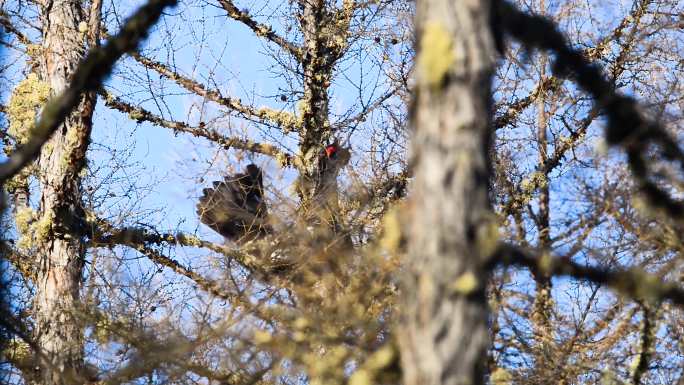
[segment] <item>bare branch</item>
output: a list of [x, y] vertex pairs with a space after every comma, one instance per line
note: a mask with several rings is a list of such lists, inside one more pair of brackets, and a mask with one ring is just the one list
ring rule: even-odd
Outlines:
[[223, 9], [226, 11], [229, 17], [244, 24], [252, 30], [257, 36], [262, 37], [276, 44], [290, 53], [297, 59], [301, 61], [302, 55], [302, 49], [294, 44], [288, 41], [274, 32], [271, 26], [259, 23], [252, 18], [249, 14], [238, 9], [231, 0], [218, 0]]
[[647, 371], [651, 362], [655, 340], [655, 332], [657, 320], [656, 315], [656, 310], [651, 306], [647, 304], [642, 304], [643, 314], [639, 351], [638, 360], [633, 372], [631, 384], [636, 385], [641, 385], [643, 376]]
[[260, 123], [276, 127], [287, 133], [291, 131], [297, 131], [301, 124], [295, 117], [294, 114], [284, 111], [280, 111], [265, 107], [257, 108], [245, 105], [238, 99], [226, 97], [222, 96], [218, 90], [207, 89], [205, 85], [182, 75], [162, 63], [147, 58], [138, 53], [132, 53], [132, 57], [142, 65], [157, 72], [168, 79], [173, 81], [187, 90], [236, 112], [242, 117], [253, 122]]
[[44, 108], [40, 119], [31, 131], [31, 138], [26, 144], [12, 154], [8, 160], [0, 165], [0, 181], [4, 181], [12, 177], [39, 154], [42, 146], [57, 129], [75, 106], [79, 103], [82, 93], [96, 90], [111, 71], [115, 63], [124, 53], [134, 50], [140, 41], [146, 37], [149, 29], [160, 17], [164, 8], [175, 5], [178, 0], [150, 0], [147, 4], [141, 7], [134, 15], [130, 17], [116, 36], [109, 40], [104, 47], [93, 49], [79, 66], [74, 75], [70, 85], [60, 96], [52, 99]]
[[[617, 41], [623, 35], [626, 28], [630, 25], [637, 25], [646, 11], [646, 6], [654, 1], [652, 0], [642, 0], [639, 5], [630, 12], [611, 33], [606, 36], [594, 47], [584, 50], [583, 54], [588, 61], [595, 61], [600, 59], [610, 52], [610, 43]], [[557, 77], [549, 77], [540, 81], [532, 92], [528, 96], [513, 103], [508, 110], [494, 120], [494, 125], [495, 129], [501, 129], [514, 122], [519, 114], [537, 100], [541, 93], [558, 91], [563, 82]], [[631, 45], [631, 39], [624, 44], [621, 52], [625, 52], [626, 48]]]
[[26, 46], [32, 44], [31, 40], [27, 37], [20, 31], [14, 26], [10, 18], [4, 11], [0, 11], [0, 25], [4, 26], [5, 31], [10, 33], [16, 36], [20, 42]]
[[218, 289], [216, 283], [210, 282], [197, 274], [182, 266], [176, 261], [157, 252], [151, 247], [166, 244], [206, 248], [232, 258], [250, 270], [255, 269], [254, 257], [240, 251], [199, 239], [191, 235], [180, 233], [173, 234], [167, 233], [154, 233], [142, 228], [135, 228], [131, 227], [117, 228], [102, 219], [92, 223], [93, 233], [93, 245], [99, 247], [117, 245], [124, 245], [137, 250], [156, 262], [170, 268], [176, 272], [193, 280], [207, 291], [221, 298], [227, 299], [231, 298], [232, 294], [224, 293]]
[[153, 233], [145, 229], [128, 227], [120, 228], [115, 228], [102, 219], [92, 223], [93, 233], [91, 234], [92, 246], [99, 247], [108, 247], [118, 245], [126, 246], [137, 251], [153, 262], [166, 267], [190, 280], [202, 290], [215, 297], [241, 307], [255, 316], [264, 319], [279, 320], [291, 318], [293, 314], [286, 314], [281, 308], [276, 315], [258, 304], [253, 304], [240, 293], [233, 293], [223, 288], [220, 281], [206, 278], [172, 258], [161, 253], [154, 247], [164, 244], [205, 248], [232, 258], [247, 269], [258, 274], [266, 282], [272, 282], [274, 277], [269, 269], [277, 272], [283, 269], [290, 269], [293, 265], [283, 264], [263, 265], [256, 257], [235, 249], [205, 241], [188, 234]]
[[541, 16], [525, 14], [507, 2], [498, 0], [495, 7], [504, 30], [525, 45], [545, 50], [555, 54], [556, 58], [553, 68], [555, 75], [574, 79], [578, 85], [593, 97], [597, 107], [606, 113], [608, 122], [605, 132], [606, 139], [609, 144], [622, 147], [627, 154], [629, 166], [639, 185], [653, 206], [664, 209], [673, 218], [684, 218], [684, 202], [671, 197], [669, 193], [657, 185], [651, 178], [655, 174], [649, 169], [646, 157], [646, 149], [651, 143], [659, 146], [658, 155], [670, 160], [675, 160], [684, 168], [684, 153], [676, 141], [658, 123], [647, 121], [641, 114], [634, 99], [617, 93], [609, 80], [605, 79], [598, 67], [589, 62], [581, 52], [571, 47], [553, 22]]
[[[544, 162], [537, 167], [536, 173], [547, 175], [557, 167], [561, 165], [561, 163], [565, 156], [566, 152], [570, 150], [576, 146], [578, 141], [583, 138], [590, 125], [599, 114], [599, 110], [595, 108], [590, 111], [588, 116], [581, 121], [579, 127], [572, 132], [570, 136], [566, 138], [558, 144], [554, 150], [553, 154], [544, 160]], [[544, 178], [536, 178], [534, 174], [527, 178], [521, 183], [522, 189], [522, 194], [511, 194], [509, 201], [504, 205], [500, 211], [500, 215], [505, 218], [512, 214], [514, 209], [523, 207], [528, 204], [532, 197], [531, 193], [539, 189], [543, 182]]]
[[[171, 365], [191, 371], [208, 378], [214, 379], [220, 379], [222, 384], [228, 385], [251, 384], [255, 376], [244, 374], [239, 371], [217, 373], [195, 363], [189, 357], [198, 346], [206, 342], [219, 337], [221, 332], [224, 332], [227, 326], [233, 324], [235, 320], [230, 319], [219, 322], [218, 327], [204, 330], [202, 334], [192, 339], [179, 333], [166, 334], [162, 338], [154, 331], [140, 327], [124, 319], [113, 318], [95, 308], [80, 306], [79, 315], [84, 323], [99, 324], [101, 329], [135, 348], [134, 359], [128, 360], [128, 363], [105, 376], [101, 375], [97, 380], [97, 384], [107, 384], [116, 385], [129, 382], [147, 375], [163, 364]], [[256, 376], [262, 374], [258, 372]]]
[[[218, 282], [208, 279], [184, 266], [179, 262], [142, 243], [133, 242], [133, 238], [121, 237], [117, 235], [107, 238], [97, 238], [95, 243], [102, 246], [115, 244], [124, 245], [136, 250], [154, 262], [170, 269], [176, 273], [186, 277], [192, 281], [205, 291], [218, 298], [231, 302], [236, 301], [238, 296], [222, 288]], [[130, 232], [126, 231], [126, 235]]]
[[562, 82], [561, 80], [555, 77], [549, 77], [540, 81], [532, 92], [524, 98], [518, 100], [509, 106], [506, 112], [494, 119], [494, 128], [498, 130], [507, 126], [514, 122], [520, 113], [535, 102], [542, 93], [550, 92], [554, 92], [559, 89]]
[[193, 127], [183, 122], [170, 120], [165, 119], [143, 108], [134, 106], [105, 91], [99, 91], [107, 107], [126, 113], [133, 119], [139, 122], [146, 121], [159, 126], [171, 129], [174, 133], [181, 132], [190, 134], [196, 137], [201, 137], [209, 140], [221, 146], [226, 149], [234, 148], [260, 154], [267, 155], [276, 159], [281, 167], [294, 166], [298, 164], [296, 156], [283, 152], [277, 147], [273, 145], [265, 143], [260, 143], [245, 139], [234, 137], [227, 137], [215, 130], [207, 128], [201, 124], [199, 127]]
[[395, 87], [395, 88], [380, 96], [372, 103], [362, 111], [354, 116], [348, 118], [333, 125], [334, 130], [340, 129], [361, 122], [366, 119], [366, 117], [376, 109], [381, 106], [387, 100], [393, 96], [398, 92], [400, 87]]
[[648, 273], [640, 269], [608, 270], [595, 267], [580, 265], [564, 257], [551, 257], [550, 255], [502, 243], [487, 267], [492, 268], [499, 264], [525, 266], [534, 272], [557, 276], [568, 276], [578, 279], [585, 279], [595, 283], [606, 285], [620, 293], [636, 300], [669, 301], [680, 307], [684, 307], [684, 288], [674, 283], [664, 281], [659, 277]]

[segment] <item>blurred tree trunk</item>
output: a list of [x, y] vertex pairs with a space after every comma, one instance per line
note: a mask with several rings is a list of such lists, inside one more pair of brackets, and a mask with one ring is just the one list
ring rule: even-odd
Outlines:
[[484, 292], [487, 277], [482, 265], [496, 242], [496, 232], [491, 214], [488, 193], [490, 168], [488, 154], [490, 139], [490, 87], [495, 53], [489, 25], [489, 1], [471, 0], [455, 2], [444, 0], [425, 0], [417, 3], [417, 81], [412, 120], [414, 129], [413, 145], [415, 160], [415, 189], [410, 202], [408, 276], [405, 286], [406, 307], [399, 339], [405, 385], [456, 384], [482, 384], [488, 341], [487, 320], [488, 312]]
[[[82, 322], [78, 320], [77, 309], [85, 254], [82, 223], [82, 206], [79, 174], [85, 165], [85, 157], [92, 125], [92, 116], [96, 98], [92, 94], [84, 96], [80, 104], [44, 148], [37, 163], [37, 172], [41, 187], [40, 209], [36, 223], [35, 242], [38, 251], [36, 265], [35, 296], [33, 308], [35, 319], [35, 339], [45, 354], [39, 365], [44, 385], [82, 383], [85, 377]], [[41, 77], [50, 84], [53, 95], [64, 90], [85, 52], [85, 32], [83, 26], [88, 24], [79, 0], [45, 1], [42, 8], [43, 45], [44, 61], [41, 67]]]
[[[558, 361], [554, 356], [555, 351], [553, 329], [551, 323], [553, 305], [551, 276], [547, 273], [537, 271], [532, 274], [536, 285], [536, 293], [533, 308], [532, 319], [537, 349], [535, 353], [535, 370], [532, 374], [531, 382], [539, 384], [543, 384], [549, 377], [557, 378], [555, 371], [555, 366]], [[538, 247], [545, 253], [550, 253], [552, 245], [550, 221], [550, 204], [551, 200], [549, 171], [540, 173], [539, 202], [536, 224], [538, 233]], [[538, 170], [544, 170], [549, 160], [548, 150], [551, 146], [547, 133], [549, 128], [548, 119], [550, 114], [547, 110], [547, 91], [542, 87], [537, 97], [537, 136], [539, 156]], [[548, 58], [546, 54], [541, 54], [539, 61], [539, 81], [541, 85], [549, 82], [549, 78], [546, 72]], [[541, 13], [546, 13], [546, 0], [540, 0], [538, 5]], [[560, 383], [564, 383], [564, 380], [560, 379]]]

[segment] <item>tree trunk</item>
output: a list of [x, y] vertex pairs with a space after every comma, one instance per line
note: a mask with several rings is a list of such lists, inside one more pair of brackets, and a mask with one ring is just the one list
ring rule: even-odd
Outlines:
[[300, 148], [302, 155], [302, 164], [299, 191], [305, 219], [312, 225], [325, 222], [334, 233], [339, 225], [337, 218], [338, 208], [338, 193], [337, 176], [342, 162], [331, 162], [341, 164], [328, 164], [320, 159], [321, 152], [333, 136], [328, 117], [329, 113], [329, 91], [334, 66], [346, 44], [347, 22], [344, 13], [338, 13], [333, 6], [322, 0], [300, 1], [301, 15], [300, 21], [304, 39], [302, 62], [304, 97], [301, 102], [302, 126], [300, 134]]
[[491, 213], [488, 193], [490, 169], [489, 163], [491, 78], [495, 53], [489, 25], [489, 1], [471, 0], [455, 1], [443, 0], [424, 0], [418, 2], [416, 19], [417, 37], [416, 88], [413, 108], [412, 123], [415, 130], [413, 139], [415, 184], [410, 206], [408, 265], [403, 297], [406, 301], [399, 334], [403, 375], [406, 385], [458, 384], [481, 384], [486, 363], [488, 311], [484, 291], [488, 275], [482, 266], [496, 244], [496, 224]]
[[[535, 366], [532, 375], [528, 380], [535, 384], [543, 384], [549, 378], [557, 378], [556, 368], [555, 349], [551, 324], [551, 314], [553, 305], [552, 294], [552, 283], [550, 274], [539, 271], [533, 273], [536, 286], [536, 294], [531, 317], [535, 336], [536, 347], [535, 352]], [[539, 204], [537, 217], [538, 241], [538, 248], [546, 253], [551, 252], [550, 215], [550, 179], [547, 171], [538, 176], [543, 179], [539, 187]], [[546, 90], [542, 89], [537, 100], [537, 119], [539, 159], [539, 169], [543, 171], [548, 159], [547, 151], [549, 144], [547, 135], [548, 123], [548, 114], [546, 110]], [[540, 62], [540, 84], [544, 84], [547, 80], [546, 71], [547, 58], [543, 53]], [[545, 9], [545, 1], [541, 0], [539, 5], [542, 13]]]
[[[38, 162], [38, 173], [41, 189], [40, 209], [34, 236], [38, 252], [37, 259], [36, 290], [33, 308], [35, 319], [35, 337], [46, 358], [39, 360], [43, 385], [83, 383], [88, 376], [84, 373], [83, 326], [77, 314], [77, 309], [85, 252], [81, 225], [82, 209], [79, 174], [85, 164], [85, 157], [90, 135], [95, 98], [94, 94], [84, 95], [82, 101], [43, 149]], [[50, 83], [53, 94], [59, 94], [67, 85], [85, 51], [85, 34], [79, 31], [79, 25], [86, 22], [80, 1], [76, 0], [44, 1], [42, 14], [44, 60], [41, 70], [43, 79]]]

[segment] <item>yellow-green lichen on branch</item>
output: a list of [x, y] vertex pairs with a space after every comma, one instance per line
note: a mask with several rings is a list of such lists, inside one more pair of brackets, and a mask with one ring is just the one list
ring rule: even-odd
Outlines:
[[18, 209], [15, 215], [15, 222], [18, 230], [21, 234], [28, 232], [30, 224], [34, 219], [34, 213], [33, 209], [26, 207]]
[[498, 367], [493, 371], [491, 375], [490, 380], [493, 385], [508, 385], [512, 383], [513, 378], [511, 374], [504, 368]]
[[54, 211], [50, 211], [42, 215], [42, 217], [33, 225], [35, 239], [39, 242], [42, 242], [48, 239], [55, 220], [55, 215]]
[[181, 244], [183, 245], [197, 247], [201, 247], [202, 245], [202, 241], [198, 238], [194, 236], [187, 234], [182, 233], [178, 233], [175, 240], [168, 240], [169, 242], [173, 242], [176, 240]]
[[392, 364], [397, 355], [394, 346], [390, 345], [387, 345], [382, 347], [370, 355], [366, 361], [361, 366], [350, 378], [349, 385], [370, 385], [374, 384], [378, 373]]
[[455, 62], [455, 56], [453, 42], [449, 30], [445, 27], [443, 23], [436, 21], [428, 21], [423, 28], [420, 44], [420, 52], [417, 61], [418, 69], [421, 81], [430, 88], [436, 88], [440, 86], [444, 80], [449, 70]]
[[39, 79], [36, 74], [31, 73], [21, 82], [17, 86], [12, 93], [7, 110], [10, 123], [8, 133], [14, 137], [19, 145], [27, 142], [31, 135], [31, 131], [34, 127], [38, 111], [46, 103], [50, 96], [50, 88], [49, 84]]
[[278, 165], [282, 168], [286, 167], [290, 162], [290, 158], [284, 153], [280, 152], [277, 153], [276, 154], [275, 159]]
[[255, 330], [253, 334], [253, 339], [256, 344], [266, 344], [272, 341], [273, 337], [271, 333], [267, 331], [263, 330]]
[[256, 29], [256, 32], [257, 36], [266, 36], [273, 32], [270, 26], [262, 25]]
[[382, 236], [380, 240], [380, 246], [389, 252], [393, 253], [399, 250], [402, 238], [402, 228], [399, 210], [400, 209], [394, 208], [389, 210], [383, 219], [383, 225]]
[[75, 127], [70, 127], [67, 132], [65, 138], [65, 148], [61, 155], [60, 162], [60, 167], [64, 170], [69, 170], [73, 165], [73, 154], [78, 148], [82, 146], [82, 142], [84, 139], [82, 135], [82, 131]]
[[[9, 180], [5, 182], [5, 187], [8, 192], [13, 192], [17, 190], [28, 190], [29, 183], [28, 178], [35, 173], [35, 166], [31, 164], [23, 169], [13, 177]], [[8, 155], [10, 149], [7, 149]]]
[[18, 248], [22, 249], [26, 249], [30, 248], [31, 244], [32, 236], [32, 224], [35, 220], [35, 214], [34, 210], [28, 207], [24, 207], [17, 210], [15, 214], [15, 224], [20, 237], [17, 243]]
[[308, 352], [303, 355], [302, 361], [307, 368], [307, 372], [310, 376], [312, 385], [316, 384], [320, 385], [335, 384], [339, 383], [338, 380], [344, 376], [344, 365], [351, 353], [345, 346], [338, 345], [321, 353], [314, 348], [314, 352]]
[[547, 176], [541, 171], [535, 171], [522, 181], [520, 185], [524, 193], [530, 193], [534, 192], [538, 188], [545, 188], [548, 184]]
[[34, 356], [32, 351], [29, 345], [24, 341], [17, 337], [14, 337], [7, 342], [4, 348], [0, 353], [14, 363], [20, 365], [20, 366], [28, 364]]
[[488, 258], [495, 252], [498, 247], [500, 238], [499, 227], [499, 223], [496, 216], [494, 214], [490, 214], [477, 226], [476, 235], [476, 246], [479, 253], [482, 258]]
[[464, 273], [455, 280], [451, 285], [450, 289], [454, 294], [463, 295], [469, 295], [476, 291], [479, 287], [480, 283], [478, 279], [473, 272], [468, 271]]
[[257, 110], [257, 115], [263, 119], [273, 123], [281, 128], [285, 133], [289, 132], [297, 128], [299, 124], [298, 120], [295, 115], [289, 112], [283, 111], [279, 111], [264, 107]]
[[19, 211], [15, 216], [16, 224], [21, 236], [16, 245], [21, 249], [28, 250], [46, 241], [50, 235], [56, 215], [52, 212], [46, 213], [36, 220], [36, 216], [33, 210], [29, 208], [26, 208]]
[[140, 122], [146, 119], [147, 116], [141, 111], [139, 110], [131, 110], [128, 115], [133, 120], [137, 122]]

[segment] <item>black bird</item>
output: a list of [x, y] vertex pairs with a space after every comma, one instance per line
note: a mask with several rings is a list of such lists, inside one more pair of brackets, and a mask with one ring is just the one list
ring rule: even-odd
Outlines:
[[223, 181], [213, 181], [213, 188], [205, 188], [197, 206], [197, 211], [200, 221], [228, 239], [235, 241], [245, 241], [253, 239], [268, 233], [269, 229], [266, 224], [267, 208], [263, 198], [263, 179], [262, 170], [254, 164], [246, 166], [245, 172], [227, 176]]

